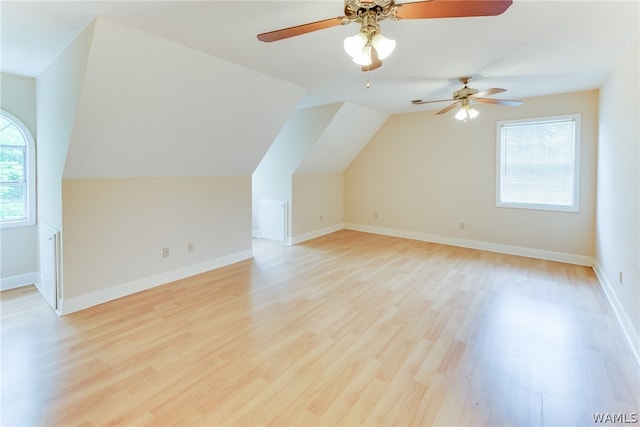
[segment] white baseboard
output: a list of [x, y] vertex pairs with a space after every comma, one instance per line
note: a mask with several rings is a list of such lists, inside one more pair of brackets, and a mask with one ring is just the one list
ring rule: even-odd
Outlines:
[[294, 236], [288, 238], [287, 245], [296, 244], [319, 237], [344, 229], [344, 224], [340, 223], [330, 226], [326, 227], [306, 233], [300, 235]]
[[520, 256], [559, 262], [592, 267], [594, 262], [594, 257], [528, 248], [473, 240], [453, 237], [449, 237], [417, 232], [364, 225], [346, 223], [344, 228], [352, 230], [404, 238], [467, 248]]
[[252, 258], [253, 254], [252, 250], [246, 250], [196, 264], [183, 267], [175, 270], [144, 278], [98, 291], [89, 294], [67, 299], [61, 298], [58, 315], [65, 315], [142, 291], [219, 268]]
[[640, 365], [640, 337], [634, 328], [632, 323], [620, 301], [615, 293], [611, 284], [607, 279], [604, 271], [596, 259], [593, 267], [594, 271], [609, 302], [615, 314], [628, 342], [629, 343], [637, 363]]
[[262, 238], [262, 235], [261, 230], [257, 229], [252, 229], [252, 238], [258, 238], [258, 239]]
[[8, 277], [0, 279], [0, 291], [3, 291], [17, 288], [25, 286], [34, 285], [38, 280], [38, 276], [39, 276], [37, 272], [32, 272]]

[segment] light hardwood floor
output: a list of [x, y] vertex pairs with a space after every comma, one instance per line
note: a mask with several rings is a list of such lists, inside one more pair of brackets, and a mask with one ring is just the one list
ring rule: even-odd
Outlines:
[[64, 426], [115, 425], [411, 425], [487, 425], [593, 425], [593, 412], [624, 413], [628, 418], [639, 412], [640, 373], [607, 301], [590, 268], [344, 230], [294, 247], [260, 240], [253, 245], [256, 258], [57, 319], [32, 287], [2, 292], [2, 425]]

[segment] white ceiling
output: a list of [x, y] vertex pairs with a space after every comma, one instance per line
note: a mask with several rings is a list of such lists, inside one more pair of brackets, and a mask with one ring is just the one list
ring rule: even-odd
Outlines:
[[[514, 0], [513, 4], [503, 15], [492, 17], [394, 21], [386, 20], [381, 23], [382, 33], [398, 42], [396, 50], [379, 70], [363, 74], [342, 49], [342, 39], [359, 31], [357, 23], [336, 27], [272, 43], [261, 43], [255, 37], [259, 33], [343, 15], [342, 0], [308, 1], [91, 1], [1, 1], [1, 71], [35, 77], [42, 73], [78, 33], [97, 15], [103, 15], [122, 23], [307, 88], [299, 108], [345, 101], [391, 114], [441, 108], [447, 104], [415, 106], [409, 102], [413, 99], [444, 99], [460, 86], [455, 77], [471, 74], [474, 78], [471, 86], [481, 90], [491, 87], [507, 88], [508, 92], [495, 98], [515, 99], [592, 89], [600, 86], [623, 52], [640, 33], [640, 4], [637, 0], [623, 1], [558, 1]], [[371, 89], [364, 88], [368, 78], [371, 84]]]

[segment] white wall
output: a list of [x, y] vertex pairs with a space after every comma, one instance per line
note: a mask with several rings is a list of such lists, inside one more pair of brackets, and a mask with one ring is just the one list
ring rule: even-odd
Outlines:
[[291, 236], [292, 177], [295, 171], [324, 131], [339, 109], [341, 104], [330, 104], [324, 106], [297, 110], [290, 116], [278, 135], [252, 175], [253, 201], [253, 221], [252, 226], [255, 234], [259, 236], [260, 200], [266, 199], [286, 202], [288, 208], [287, 237]]
[[37, 163], [38, 183], [37, 187], [38, 223], [45, 223], [58, 230], [62, 229], [62, 178], [69, 144], [85, 74], [85, 69], [91, 45], [94, 23], [92, 23], [77, 37], [45, 72], [36, 78], [37, 108]]
[[350, 103], [343, 103], [298, 167], [294, 173], [299, 174], [322, 174], [343, 172], [384, 123], [389, 115], [375, 110]]
[[[251, 257], [251, 185], [249, 176], [233, 177], [188, 177], [91, 179], [63, 180], [63, 205], [65, 240], [64, 253], [65, 283], [63, 293], [63, 310], [68, 312], [173, 280], [213, 269], [219, 266]], [[164, 247], [169, 247], [169, 257], [163, 257]], [[188, 243], [193, 243], [193, 252], [188, 251]]]
[[[39, 140], [44, 143], [39, 162], [43, 188], [39, 188], [40, 219], [63, 232], [61, 310], [63, 314], [251, 257], [251, 174], [304, 92], [302, 88], [100, 17], [85, 30], [47, 71], [37, 79], [38, 100]], [[162, 247], [170, 247], [170, 257], [162, 258]], [[187, 243], [193, 243], [195, 251], [187, 252]]]
[[304, 92], [303, 88], [248, 69], [99, 16], [96, 21], [93, 38], [64, 172], [64, 178], [176, 176], [214, 176], [251, 175]]
[[[90, 48], [94, 23], [91, 23], [44, 72], [36, 80], [37, 154], [37, 221], [40, 233], [46, 232], [41, 228], [46, 227], [60, 232], [63, 240], [62, 219], [62, 178], [66, 157], [84, 77], [84, 73]], [[46, 301], [57, 310], [60, 293], [47, 294]], [[39, 255], [39, 274], [52, 268], [43, 264], [47, 258]], [[56, 285], [57, 289], [64, 286], [64, 268], [57, 273], [61, 281]], [[39, 289], [45, 289], [42, 285]]]
[[5, 73], [0, 73], [0, 103], [3, 110], [7, 111], [21, 120], [30, 131], [35, 138], [37, 126], [36, 125], [36, 103], [35, 80], [34, 78]]
[[[388, 114], [349, 103], [342, 103], [298, 110], [290, 117], [253, 175], [253, 223], [254, 235], [260, 236], [259, 209], [261, 199], [282, 200], [288, 203], [287, 232], [288, 240], [294, 243], [334, 231], [342, 226], [343, 188], [336, 183], [342, 182], [341, 174], [388, 118]], [[311, 197], [306, 191], [319, 191], [318, 200]]]
[[292, 239], [293, 243], [322, 235], [328, 232], [335, 231], [343, 228], [344, 199], [343, 194], [343, 172], [316, 174], [297, 174], [293, 176], [292, 204]]
[[[20, 227], [0, 228], [0, 290], [32, 284], [37, 280], [38, 262], [37, 233], [37, 225]], [[30, 131], [35, 141], [36, 129], [36, 110], [35, 79], [11, 74], [0, 73], [0, 97], [1, 108], [21, 120]]]
[[[595, 255], [594, 240], [595, 206], [596, 143], [598, 123], [598, 91], [583, 92], [527, 99], [523, 105], [515, 108], [487, 105], [478, 105], [479, 117], [466, 123], [455, 120], [452, 114], [436, 117], [433, 111], [391, 117], [345, 172], [345, 221], [348, 226], [477, 247], [506, 249], [525, 248], [533, 250], [532, 255], [589, 264]], [[495, 207], [496, 148], [496, 121], [570, 113], [582, 113], [582, 140], [580, 213], [572, 213], [500, 208]], [[459, 228], [462, 221], [465, 225], [464, 229]]]
[[[636, 357], [640, 360], [640, 167], [640, 103], [638, 98], [640, 87], [638, 83], [640, 42], [636, 39], [600, 91], [600, 120], [598, 154], [596, 249], [596, 271], [613, 305], [630, 340], [635, 348]], [[619, 280], [622, 272], [622, 284]]]

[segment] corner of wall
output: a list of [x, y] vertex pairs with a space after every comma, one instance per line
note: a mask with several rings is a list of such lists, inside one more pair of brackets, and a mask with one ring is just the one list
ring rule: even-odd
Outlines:
[[638, 365], [640, 365], [640, 337], [633, 327], [631, 320], [624, 309], [624, 308], [606, 277], [606, 275], [597, 259], [594, 263], [593, 269], [600, 284], [621, 327], [625, 337], [631, 348], [633, 354]]
[[179, 268], [174, 270], [148, 277], [90, 293], [73, 298], [61, 300], [58, 314], [63, 316], [123, 297], [146, 290], [209, 271], [217, 269], [249, 259], [253, 257], [253, 250], [245, 250], [200, 263]]
[[38, 272], [31, 272], [13, 276], [0, 278], [0, 291], [4, 291], [32, 285], [35, 285], [38, 279]]

